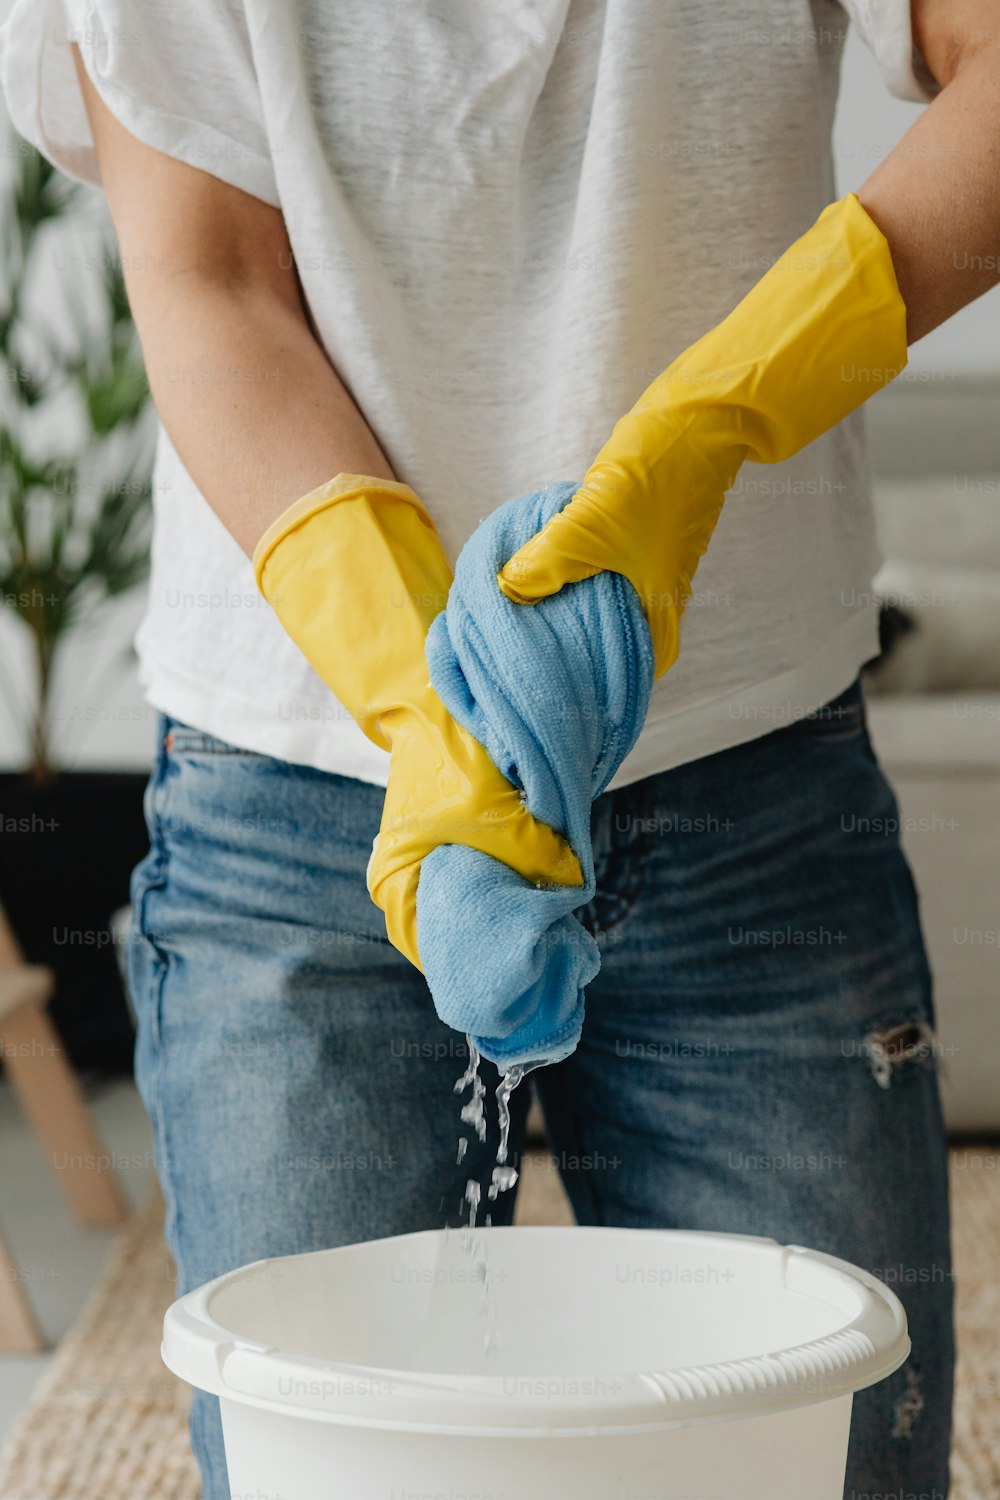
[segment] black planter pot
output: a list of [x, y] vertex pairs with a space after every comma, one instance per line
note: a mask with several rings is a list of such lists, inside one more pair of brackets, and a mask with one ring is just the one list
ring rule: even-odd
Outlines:
[[50, 785], [36, 786], [24, 775], [0, 774], [0, 899], [28, 960], [50, 966], [58, 981], [50, 1012], [77, 1070], [108, 1076], [131, 1072], [134, 1034], [110, 927], [111, 914], [128, 902], [130, 872], [146, 852], [148, 841], [141, 803], [147, 778], [144, 773], [61, 773]]

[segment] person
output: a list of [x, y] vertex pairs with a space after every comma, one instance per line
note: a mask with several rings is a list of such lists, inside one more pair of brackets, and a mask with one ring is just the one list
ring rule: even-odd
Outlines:
[[[639, 0], [332, 6], [313, 0], [146, 0], [16, 0], [0, 35], [0, 73], [14, 125], [65, 171], [106, 191], [159, 418], [151, 590], [138, 644], [145, 691], [163, 718], [146, 804], [151, 850], [134, 875], [130, 982], [138, 1016], [137, 1081], [150, 1113], [180, 1293], [244, 1262], [454, 1222], [464, 1181], [493, 1162], [496, 1124], [456, 1167], [454, 1078], [464, 1062], [463, 1039], [440, 1022], [411, 949], [414, 869], [385, 871], [396, 943], [365, 885], [385, 803], [435, 792], [364, 707], [378, 662], [350, 702], [330, 689], [392, 637], [396, 596], [352, 587], [370, 553], [319, 549], [310, 598], [341, 613], [320, 674], [279, 618], [304, 597], [259, 593], [250, 561], [307, 497], [390, 499], [413, 494], [450, 567], [481, 520], [507, 499], [586, 472], [600, 444], [656, 376], [732, 313], [836, 198], [830, 136], [846, 25], [859, 27], [892, 93], [928, 106], [858, 191], [850, 212], [892, 264], [902, 351], [995, 283], [998, 59], [993, 0], [895, 0], [694, 6]], [[947, 1491], [953, 1352], [946, 1157], [936, 1073], [933, 1001], [912, 880], [896, 835], [895, 802], [868, 740], [859, 669], [877, 650], [874, 537], [860, 400], [895, 375], [873, 326], [873, 359], [799, 373], [798, 416], [840, 382], [845, 414], [798, 446], [731, 473], [684, 613], [682, 650], [656, 681], [642, 734], [592, 811], [597, 891], [577, 914], [602, 948], [579, 1047], [534, 1075], [553, 1155], [579, 1222], [744, 1232], [822, 1248], [899, 1282], [914, 1348], [904, 1368], [856, 1398], [844, 1495]], [[196, 1393], [190, 1430], [207, 1500], [229, 1494], [217, 1402]], [[591, 513], [602, 567], [643, 549], [626, 510]], [[557, 834], [521, 814], [520, 833], [544, 867], [568, 858]], [[470, 786], [505, 796], [469, 736], [454, 738]], [[808, 322], [819, 349], [835, 334], [818, 296]], [[513, 1094], [514, 1160], [524, 1139], [527, 1090]], [[688, 590], [666, 583], [676, 616]]]

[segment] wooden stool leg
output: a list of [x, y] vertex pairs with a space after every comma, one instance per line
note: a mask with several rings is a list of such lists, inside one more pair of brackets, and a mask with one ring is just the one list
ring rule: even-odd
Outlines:
[[77, 1078], [69, 1066], [53, 1023], [41, 1007], [25, 1006], [3, 1020], [3, 1057], [8, 1076], [35, 1131], [43, 1143], [75, 1215], [82, 1224], [95, 1226], [121, 1224], [128, 1212], [105, 1149], [95, 1129]]
[[16, 1267], [4, 1241], [0, 1235], [0, 1354], [38, 1352], [45, 1347], [45, 1342], [31, 1306], [24, 1293]]

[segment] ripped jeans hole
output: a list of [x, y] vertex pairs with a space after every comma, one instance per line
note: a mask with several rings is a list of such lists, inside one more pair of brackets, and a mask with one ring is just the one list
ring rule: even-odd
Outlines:
[[906, 1366], [906, 1390], [896, 1403], [894, 1425], [891, 1436], [895, 1438], [911, 1438], [914, 1424], [924, 1408], [924, 1399], [920, 1386], [920, 1377], [911, 1366]]
[[865, 1040], [873, 1075], [880, 1088], [888, 1089], [891, 1084], [893, 1068], [907, 1062], [922, 1060], [932, 1055], [935, 1041], [933, 1029], [924, 1020], [911, 1020], [892, 1027], [869, 1033]]

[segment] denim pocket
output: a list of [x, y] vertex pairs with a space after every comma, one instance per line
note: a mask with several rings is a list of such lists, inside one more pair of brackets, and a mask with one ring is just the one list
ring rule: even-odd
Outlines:
[[233, 745], [207, 733], [174, 720], [166, 719], [164, 723], [163, 748], [168, 755], [198, 755], [231, 756], [265, 759], [259, 752]]

